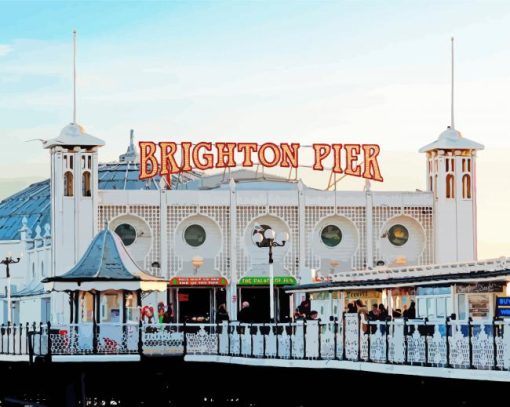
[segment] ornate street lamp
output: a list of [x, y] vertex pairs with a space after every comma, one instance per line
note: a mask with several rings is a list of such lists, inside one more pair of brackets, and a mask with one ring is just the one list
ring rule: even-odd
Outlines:
[[15, 259], [13, 258], [11, 253], [8, 253], [6, 257], [0, 261], [0, 263], [6, 265], [7, 292], [8, 314], [8, 322], [12, 324], [12, 312], [11, 291], [11, 281], [10, 270], [9, 265], [19, 263], [21, 259], [21, 255]]
[[270, 300], [270, 322], [275, 322], [274, 309], [274, 284], [273, 255], [273, 247], [283, 247], [289, 238], [289, 233], [283, 232], [276, 233], [271, 228], [267, 227], [268, 228], [260, 228], [253, 233], [252, 238], [253, 242], [259, 247], [269, 247], [269, 278]]

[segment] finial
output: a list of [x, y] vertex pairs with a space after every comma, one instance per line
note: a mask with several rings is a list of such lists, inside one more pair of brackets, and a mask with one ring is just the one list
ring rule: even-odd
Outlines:
[[451, 40], [451, 128], [453, 129], [455, 128], [454, 123], [454, 38], [452, 35]]
[[47, 238], [51, 236], [50, 229], [51, 231], [50, 226], [49, 222], [48, 224], [47, 222], [44, 226], [45, 234], [44, 232], [44, 237]]
[[77, 34], [76, 30], [73, 30], [73, 123], [77, 124], [76, 123], [76, 42]]
[[39, 239], [43, 238], [41, 236], [41, 232], [42, 230], [40, 225], [38, 224], [36, 227], [35, 231], [36, 233], [35, 239]]

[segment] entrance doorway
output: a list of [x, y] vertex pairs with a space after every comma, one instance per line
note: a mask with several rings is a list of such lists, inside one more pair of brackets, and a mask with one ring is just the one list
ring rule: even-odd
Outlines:
[[[257, 323], [270, 321], [270, 295], [268, 286], [259, 287], [246, 287], [240, 288], [239, 300], [239, 309], [240, 309], [244, 301], [248, 301], [250, 305], [252, 320]], [[290, 295], [285, 292], [282, 288], [274, 287], [275, 315], [277, 322], [285, 322], [290, 320]]]
[[178, 322], [216, 322], [216, 312], [220, 304], [226, 304], [226, 292], [224, 288], [212, 288], [179, 288], [177, 291], [178, 311]]

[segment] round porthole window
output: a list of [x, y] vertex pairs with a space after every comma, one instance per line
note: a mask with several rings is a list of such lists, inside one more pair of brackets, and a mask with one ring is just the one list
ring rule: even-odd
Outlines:
[[341, 241], [342, 239], [342, 233], [340, 229], [340, 228], [335, 225], [327, 225], [322, 229], [321, 234], [321, 239], [324, 244], [329, 247], [334, 247], [338, 245]]
[[407, 228], [402, 225], [398, 224], [397, 225], [393, 225], [389, 230], [388, 235], [389, 242], [396, 246], [401, 246], [405, 244], [408, 240], [409, 238], [409, 233]]
[[130, 246], [136, 239], [136, 232], [135, 228], [131, 225], [126, 223], [123, 223], [115, 228], [115, 233], [120, 237], [122, 241], [125, 246]]
[[184, 238], [187, 244], [194, 247], [198, 247], [204, 243], [206, 239], [206, 233], [203, 227], [197, 224], [194, 224], [188, 227], [187, 227], [184, 233]]

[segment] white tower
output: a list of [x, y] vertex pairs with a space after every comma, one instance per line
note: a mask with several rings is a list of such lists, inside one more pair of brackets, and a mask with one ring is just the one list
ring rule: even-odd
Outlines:
[[427, 190], [432, 192], [434, 196], [434, 223], [435, 263], [463, 262], [477, 260], [477, 219], [476, 196], [476, 150], [482, 150], [484, 146], [473, 141], [463, 138], [460, 132], [455, 129], [454, 120], [454, 40], [452, 36], [451, 41], [451, 125], [441, 133], [436, 141], [423, 147], [419, 151], [427, 154]]
[[435, 263], [441, 263], [477, 260], [477, 220], [476, 197], [476, 150], [482, 150], [484, 146], [462, 137], [461, 133], [449, 126], [436, 141], [420, 149], [420, 152], [427, 153], [427, 190], [434, 193], [434, 217]]
[[[52, 265], [51, 270], [52, 276], [60, 275], [70, 270], [80, 258], [97, 232], [97, 205], [98, 171], [97, 148], [104, 145], [103, 141], [85, 133], [84, 129], [76, 123], [71, 123], [65, 127], [57, 138], [46, 141], [43, 146], [50, 150], [51, 160], [51, 206], [52, 238]], [[52, 318], [54, 322], [67, 322], [63, 312], [69, 308], [67, 303], [59, 304], [66, 300], [63, 296], [55, 295], [52, 299]]]

